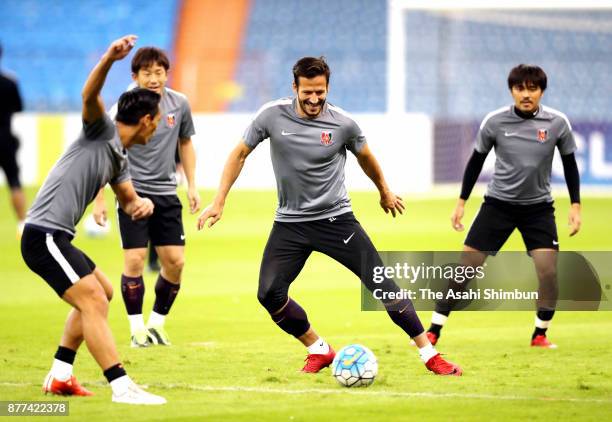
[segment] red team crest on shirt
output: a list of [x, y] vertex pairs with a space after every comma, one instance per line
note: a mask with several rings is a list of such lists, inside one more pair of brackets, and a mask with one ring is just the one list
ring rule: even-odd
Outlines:
[[543, 143], [544, 142], [547, 140], [548, 131], [545, 129], [539, 129], [538, 132], [537, 137], [538, 141]]
[[166, 116], [167, 127], [172, 128], [175, 126], [176, 122], [175, 115], [174, 113], [171, 113]]
[[325, 146], [329, 146], [333, 144], [332, 137], [332, 132], [330, 131], [322, 131], [321, 136], [321, 144]]

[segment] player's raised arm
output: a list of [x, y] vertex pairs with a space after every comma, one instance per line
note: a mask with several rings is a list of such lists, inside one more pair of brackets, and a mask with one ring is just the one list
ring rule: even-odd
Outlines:
[[135, 44], [137, 37], [134, 35], [127, 35], [111, 43], [111, 44], [89, 75], [84, 85], [82, 92], [82, 100], [83, 104], [82, 115], [84, 121], [90, 123], [95, 121], [102, 117], [105, 112], [104, 105], [100, 94], [107, 75], [113, 63], [126, 57]]
[[208, 227], [212, 227], [215, 223], [221, 219], [226, 198], [232, 186], [238, 177], [244, 165], [246, 159], [253, 149], [247, 145], [242, 140], [231, 152], [224, 166], [223, 172], [218, 190], [212, 204], [206, 207], [200, 215], [198, 219], [197, 227], [200, 231], [205, 225], [209, 218], [212, 220], [208, 223]]
[[150, 199], [141, 197], [136, 193], [130, 180], [129, 180], [115, 184], [110, 184], [118, 200], [119, 204], [126, 214], [130, 215], [134, 221], [136, 220], [148, 217], [153, 213], [154, 205]]
[[381, 167], [373, 154], [366, 143], [357, 156], [357, 160], [366, 175], [373, 181], [380, 193], [380, 205], [386, 214], [390, 212], [395, 217], [396, 213], [403, 214], [405, 207], [403, 203], [403, 199], [391, 192], [385, 180]]

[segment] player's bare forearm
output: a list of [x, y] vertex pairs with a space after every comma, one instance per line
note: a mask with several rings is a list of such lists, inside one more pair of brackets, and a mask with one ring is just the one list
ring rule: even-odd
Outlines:
[[127, 35], [113, 42], [90, 73], [84, 85], [82, 92], [83, 112], [82, 110], [83, 120], [87, 122], [92, 122], [102, 117], [105, 112], [103, 103], [100, 94], [105, 82], [107, 74], [115, 61], [120, 60], [126, 56], [133, 47], [137, 37], [133, 35]]
[[127, 214], [131, 215], [132, 207], [136, 200], [139, 198], [130, 180], [116, 184], [111, 185], [120, 206]]
[[358, 163], [364, 172], [372, 181], [380, 192], [381, 196], [390, 191], [383, 174], [382, 169], [375, 157], [366, 144], [357, 157]]
[[195, 187], [195, 178], [196, 156], [194, 147], [191, 138], [182, 138], [179, 142], [179, 154], [187, 182], [189, 187]]
[[228, 193], [240, 174], [246, 159], [252, 150], [252, 149], [241, 141], [232, 151], [228, 157], [224, 167], [219, 187], [214, 202], [220, 205], [224, 205]]

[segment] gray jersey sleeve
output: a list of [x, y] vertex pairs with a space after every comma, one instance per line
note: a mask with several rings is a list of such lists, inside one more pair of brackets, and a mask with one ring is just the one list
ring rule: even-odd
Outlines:
[[113, 138], [115, 134], [115, 127], [113, 123], [109, 117], [105, 113], [102, 117], [91, 123], [83, 122], [83, 130], [85, 135], [85, 139], [92, 141], [103, 140], [109, 140]]
[[195, 129], [193, 121], [192, 114], [189, 102], [185, 99], [183, 103], [183, 108], [182, 117], [180, 125], [180, 129], [179, 136], [182, 139], [187, 139], [195, 135]]
[[571, 127], [570, 123], [566, 119], [562, 119], [561, 125], [562, 124], [557, 145], [557, 149], [558, 148], [561, 155], [567, 155], [575, 152], [577, 148]]
[[358, 155], [366, 144], [366, 139], [357, 123], [351, 119], [350, 123], [347, 127], [347, 134], [345, 146], [350, 151], [356, 156]]
[[131, 178], [129, 171], [129, 167], [128, 160], [123, 160], [123, 161], [119, 170], [116, 176], [112, 177], [108, 184], [114, 185], [130, 180]]
[[492, 148], [494, 144], [495, 140], [495, 133], [492, 127], [492, 119], [486, 118], [482, 122], [476, 137], [476, 142], [475, 147], [476, 151], [482, 154], [488, 154]]
[[251, 148], [254, 148], [260, 143], [264, 140], [269, 137], [269, 133], [267, 127], [267, 121], [266, 117], [268, 113], [267, 114], [265, 110], [258, 113], [254, 119], [244, 132], [243, 137], [244, 143]]

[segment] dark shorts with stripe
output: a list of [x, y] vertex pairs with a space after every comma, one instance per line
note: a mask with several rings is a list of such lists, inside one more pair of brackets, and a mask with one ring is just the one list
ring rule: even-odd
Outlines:
[[466, 245], [481, 251], [486, 251], [494, 254], [499, 251], [515, 229], [518, 229], [522, 236], [527, 251], [543, 248], [559, 250], [553, 203], [548, 202], [526, 205], [513, 204], [490, 197], [486, 197], [472, 225], [465, 241]]
[[26, 224], [21, 240], [21, 251], [24, 261], [28, 267], [42, 278], [54, 289], [58, 296], [62, 297], [66, 290], [82, 278], [92, 273], [96, 267], [95, 263], [83, 252], [71, 244], [73, 236], [60, 230], [54, 230]]
[[182, 221], [182, 205], [177, 195], [152, 195], [138, 192], [139, 196], [150, 199], [154, 205], [154, 212], [150, 217], [135, 221], [120, 208], [118, 208], [118, 219], [123, 249], [146, 248], [150, 241], [153, 246], [171, 246], [169, 245], [181, 246], [185, 246], [185, 238]]
[[380, 285], [373, 282], [374, 267], [381, 267], [383, 263], [374, 245], [352, 212], [330, 218], [305, 222], [275, 222], [265, 248], [260, 268], [258, 297], [263, 306], [271, 313], [278, 311], [286, 303], [289, 287], [301, 271], [306, 261], [313, 251], [322, 253], [332, 258], [347, 268], [360, 278], [369, 291], [379, 287], [385, 291], [399, 291], [398, 287], [392, 279], [385, 279]]

